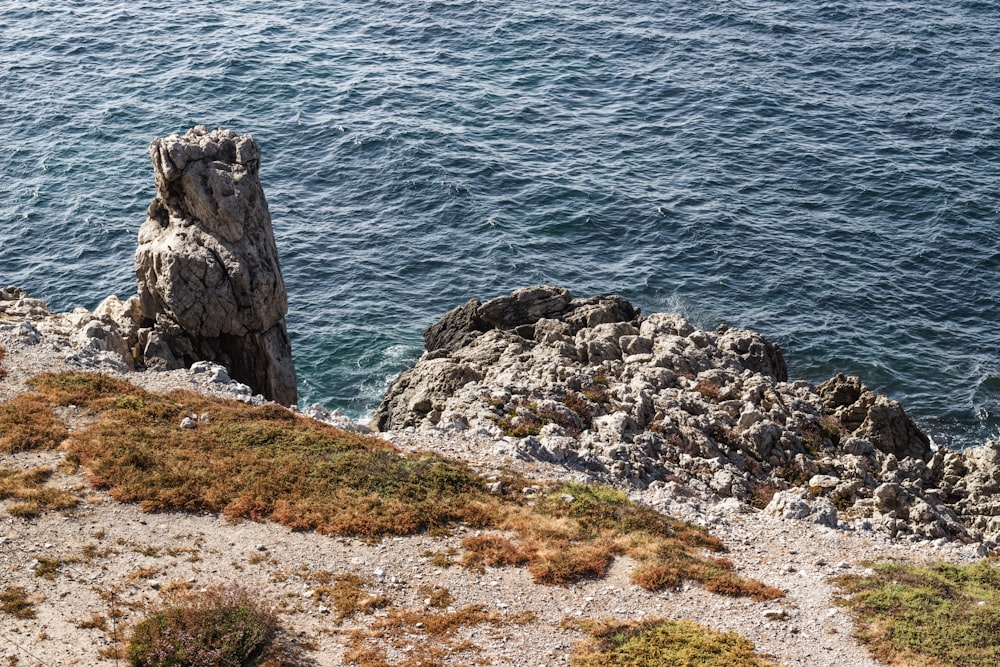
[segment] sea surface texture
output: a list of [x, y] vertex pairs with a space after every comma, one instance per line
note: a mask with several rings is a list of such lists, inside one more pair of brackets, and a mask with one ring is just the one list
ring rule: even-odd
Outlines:
[[0, 0], [0, 283], [20, 285], [55, 309], [92, 308], [107, 294], [135, 294], [132, 262], [138, 228], [155, 191], [147, 149], [150, 140], [201, 124], [255, 134], [263, 152], [261, 171], [291, 300], [288, 317], [303, 403], [318, 402], [357, 417], [370, 414], [389, 380], [422, 352], [421, 331], [451, 307], [530, 284], [553, 283], [581, 296], [617, 292], [647, 312], [679, 311], [704, 328], [722, 323], [759, 330], [785, 348], [791, 377], [818, 382], [843, 371], [898, 399], [939, 444], [964, 446], [1000, 436], [1000, 10], [995, 2], [948, 0], [809, 2], [702, 0], [293, 1], [104, 2]]

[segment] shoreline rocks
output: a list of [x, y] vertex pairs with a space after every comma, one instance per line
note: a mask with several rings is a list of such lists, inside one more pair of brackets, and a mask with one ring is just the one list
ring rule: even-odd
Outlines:
[[990, 500], [1000, 487], [1000, 445], [993, 443], [961, 452], [936, 450], [895, 400], [874, 393], [857, 378], [838, 375], [819, 385], [789, 380], [781, 349], [758, 333], [721, 326], [714, 332], [700, 331], [677, 314], [655, 313], [645, 317], [619, 296], [574, 299], [567, 290], [549, 286], [522, 288], [484, 303], [474, 299], [448, 313], [425, 332], [426, 352], [412, 369], [402, 373], [390, 386], [371, 423], [377, 430], [424, 429], [468, 430], [493, 439], [499, 448], [514, 449], [523, 457], [565, 465], [632, 486], [717, 499], [731, 498], [772, 514], [844, 528], [879, 531], [894, 538], [959, 540], [995, 546], [1000, 537], [1000, 501]]

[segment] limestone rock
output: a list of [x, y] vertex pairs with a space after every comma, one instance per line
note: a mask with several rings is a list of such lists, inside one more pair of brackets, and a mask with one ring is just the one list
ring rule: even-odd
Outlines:
[[958, 452], [935, 451], [897, 403], [870, 390], [857, 378], [839, 375], [817, 387], [803, 381], [789, 382], [781, 349], [758, 333], [721, 326], [714, 331], [700, 331], [678, 314], [655, 313], [645, 317], [619, 296], [578, 299], [556, 286], [527, 287], [483, 303], [474, 298], [427, 329], [425, 355], [391, 384], [372, 424], [381, 431], [404, 428], [461, 429], [490, 434], [509, 455], [558, 463], [598, 479], [642, 489], [669, 484], [710, 501], [724, 498], [761, 507], [772, 501], [770, 513], [815, 522], [831, 528], [869, 527], [900, 539], [984, 540], [988, 546], [1000, 541], [1000, 444]]
[[842, 373], [817, 386], [816, 391], [823, 399], [825, 410], [839, 420], [842, 427], [857, 437], [871, 442], [877, 449], [900, 458], [909, 456], [926, 460], [931, 456], [930, 440], [905, 414], [899, 403], [884, 396], [878, 396], [856, 377], [845, 377]]
[[233, 377], [268, 398], [289, 406], [297, 401], [296, 380], [284, 318], [287, 311], [287, 297], [279, 265], [271, 220], [259, 179], [260, 151], [252, 137], [227, 130], [208, 131], [200, 125], [184, 135], [155, 139], [149, 147], [158, 191], [140, 231], [135, 261], [144, 332], [140, 335], [145, 364], [171, 368], [186, 367], [199, 360], [210, 360], [226, 366]]

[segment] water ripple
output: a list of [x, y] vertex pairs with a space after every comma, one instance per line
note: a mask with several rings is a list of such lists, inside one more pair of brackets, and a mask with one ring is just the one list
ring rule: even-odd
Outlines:
[[997, 216], [1000, 212], [1000, 27], [991, 3], [960, 1], [758, 3], [520, 2], [270, 2], [83, 3], [57, 0], [45, 3], [7, 2], [0, 28], [0, 135], [0, 282], [21, 284], [58, 308], [91, 307], [106, 293], [131, 294], [134, 238], [153, 190], [146, 147], [152, 138], [201, 123], [254, 132], [264, 151], [262, 171], [290, 293], [290, 321], [304, 398], [366, 414], [389, 378], [419, 354], [421, 329], [449, 307], [535, 281], [564, 284], [579, 294], [617, 291], [647, 310], [680, 309], [705, 327], [727, 322], [759, 329], [784, 345], [793, 375], [819, 381], [836, 371], [852, 372], [899, 399], [938, 440], [960, 445], [999, 436], [1000, 391]]

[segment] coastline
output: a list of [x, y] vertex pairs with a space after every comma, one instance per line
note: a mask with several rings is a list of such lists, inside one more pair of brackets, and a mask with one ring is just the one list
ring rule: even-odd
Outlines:
[[[648, 593], [627, 582], [628, 560], [618, 559], [606, 578], [555, 588], [533, 584], [524, 569], [488, 568], [483, 572], [435, 566], [428, 554], [457, 547], [464, 532], [445, 537], [388, 538], [377, 544], [291, 531], [275, 524], [231, 523], [218, 516], [165, 512], [147, 515], [91, 489], [84, 504], [68, 513], [51, 512], [31, 520], [7, 519], [1, 544], [8, 583], [24, 586], [37, 601], [40, 616], [30, 623], [0, 616], [0, 635], [18, 642], [4, 647], [8, 654], [49, 664], [98, 664], [95, 647], [107, 647], [106, 632], [76, 626], [78, 620], [107, 611], [100, 590], [119, 589], [122, 600], [138, 605], [175, 586], [204, 586], [238, 579], [258, 587], [265, 596], [280, 603], [283, 617], [317, 647], [309, 655], [320, 665], [343, 665], [345, 628], [362, 626], [373, 619], [353, 619], [343, 628], [332, 622], [329, 609], [312, 595], [308, 572], [353, 572], [373, 582], [373, 589], [406, 608], [421, 609], [426, 585], [448, 588], [461, 604], [481, 604], [504, 613], [531, 611], [536, 620], [523, 627], [474, 639], [485, 655], [498, 665], [565, 664], [581, 634], [563, 627], [564, 618], [688, 618], [718, 630], [734, 630], [750, 638], [760, 651], [788, 665], [878, 665], [854, 639], [850, 617], [834, 603], [833, 575], [866, 572], [865, 564], [885, 557], [914, 562], [974, 562], [982, 556], [982, 545], [945, 541], [900, 542], [878, 532], [839, 529], [752, 509], [739, 502], [678, 493], [679, 488], [648, 485], [644, 490], [632, 485], [630, 496], [669, 514], [707, 527], [724, 541], [738, 572], [787, 591], [787, 597], [769, 604], [723, 597], [686, 584], [680, 591]], [[78, 335], [95, 321], [90, 313], [44, 314], [39, 303], [21, 302], [34, 312], [0, 315], [0, 343], [9, 351], [3, 365], [9, 376], [0, 382], [0, 401], [23, 391], [28, 377], [49, 370], [87, 370], [108, 373], [158, 392], [177, 387], [259, 403], [263, 401], [226, 377], [222, 368], [205, 363], [195, 370], [131, 371], [93, 341], [101, 339]], [[484, 473], [510, 468], [533, 478], [588, 481], [594, 472], [528, 456], [511, 441], [473, 430], [424, 425], [379, 434], [405, 452], [430, 451], [468, 463]], [[63, 452], [3, 455], [4, 467], [59, 469]], [[54, 474], [50, 483], [65, 488], [87, 488], [82, 471]], [[40, 558], [58, 559], [66, 564], [52, 581], [34, 574]], [[111, 550], [102, 558], [86, 561], [79, 558], [86, 546]]]

